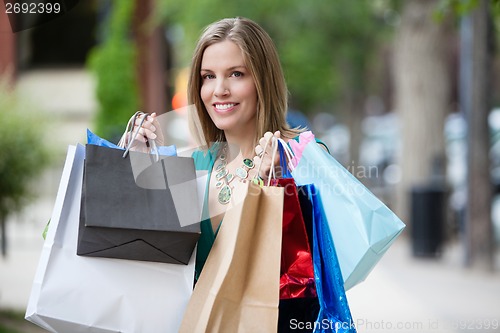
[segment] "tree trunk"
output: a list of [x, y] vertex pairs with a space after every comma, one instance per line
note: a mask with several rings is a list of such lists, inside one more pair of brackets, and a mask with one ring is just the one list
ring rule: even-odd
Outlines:
[[[468, 49], [471, 58], [467, 58], [467, 50], [463, 50], [463, 67], [462, 80], [463, 84], [461, 104], [468, 123], [467, 194], [466, 221], [465, 225], [466, 247], [466, 265], [471, 266], [476, 266], [485, 268], [492, 271], [494, 267], [494, 244], [491, 211], [492, 187], [490, 177], [490, 169], [489, 152], [490, 142], [488, 122], [488, 116], [491, 105], [490, 97], [491, 49], [489, 43], [491, 39], [491, 18], [489, 14], [489, 0], [482, 0], [477, 8], [463, 22], [462, 28], [464, 48]], [[467, 37], [466, 32], [471, 32]], [[469, 73], [470, 77], [465, 74]]]
[[2, 215], [0, 215], [0, 224], [1, 240], [0, 238], [1, 244], [1, 252], [3, 257], [6, 257], [7, 253], [7, 244], [6, 225], [6, 217]]
[[[364, 104], [365, 96], [361, 93], [350, 95], [347, 102], [348, 106], [349, 118], [348, 124], [349, 124], [350, 137], [349, 154], [348, 166], [352, 168], [351, 171], [355, 176], [357, 171], [361, 167], [366, 167], [360, 165], [360, 148], [362, 141], [363, 137], [362, 126], [362, 122], [364, 115]], [[364, 181], [362, 178], [360, 181]]]
[[351, 59], [343, 59], [339, 67], [341, 69], [344, 80], [342, 95], [343, 101], [342, 107], [345, 113], [346, 120], [349, 128], [350, 137], [349, 148], [349, 157], [346, 163], [352, 168], [351, 172], [355, 173], [356, 168], [359, 166], [360, 148], [363, 137], [362, 126], [361, 126], [364, 115], [364, 105], [366, 96], [365, 91], [365, 80], [364, 63], [353, 63]]
[[133, 21], [135, 39], [137, 44], [138, 56], [137, 71], [138, 75], [141, 103], [141, 111], [160, 114], [167, 111], [166, 70], [166, 51], [164, 46], [162, 26], [151, 26], [151, 18], [156, 5], [154, 0], [136, 0], [136, 9]]
[[17, 73], [16, 72], [16, 35], [12, 32], [7, 14], [5, 13], [4, 6], [0, 5], [1, 11], [0, 16], [0, 78], [5, 79], [8, 84], [12, 87], [14, 85]]
[[399, 216], [410, 226], [409, 210], [411, 206], [410, 197], [411, 189], [415, 186], [428, 185], [434, 180], [434, 176], [444, 177], [445, 145], [443, 133], [445, 118], [450, 110], [451, 83], [449, 65], [449, 42], [447, 24], [434, 21], [433, 16], [437, 1], [431, 0], [409, 0], [404, 2], [404, 6], [400, 24], [394, 44], [394, 104], [400, 119], [402, 144], [399, 157], [399, 164], [402, 170], [402, 180], [398, 186], [395, 209]]

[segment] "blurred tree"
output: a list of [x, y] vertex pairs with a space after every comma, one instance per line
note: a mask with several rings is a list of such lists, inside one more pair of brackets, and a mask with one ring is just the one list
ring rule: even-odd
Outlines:
[[482, 266], [490, 270], [494, 269], [494, 236], [491, 214], [493, 190], [491, 178], [489, 153], [491, 145], [488, 121], [488, 116], [492, 106], [491, 76], [493, 48], [493, 30], [490, 1], [486, 0], [475, 1], [476, 6], [462, 18], [462, 27], [461, 94], [461, 108], [467, 120], [468, 127], [467, 136], [467, 202], [465, 216], [466, 264], [470, 266]]
[[331, 1], [317, 0], [308, 1], [296, 0], [271, 0], [255, 2], [237, 0], [229, 2], [220, 0], [204, 1], [187, 0], [183, 1], [166, 0], [159, 3], [157, 19], [170, 23], [173, 38], [178, 38], [175, 45], [179, 67], [187, 66], [197, 39], [203, 27], [214, 21], [226, 17], [244, 16], [252, 19], [262, 25], [275, 41], [281, 58], [291, 95], [290, 103], [293, 108], [311, 115], [318, 112], [335, 112], [351, 124], [352, 160], [357, 161], [357, 157], [361, 134], [360, 123], [367, 94], [371, 93], [380, 94], [379, 89], [384, 85], [377, 83], [385, 78], [374, 74], [373, 67], [377, 65], [374, 57], [380, 54], [379, 49], [391, 28], [389, 24], [391, 9], [390, 2], [383, 0], [360, 0], [356, 1], [344, 0]]
[[12, 30], [7, 16], [4, 12], [0, 16], [0, 45], [3, 45], [0, 49], [0, 76], [6, 78], [9, 84], [13, 85], [17, 77], [17, 66], [16, 59], [17, 55], [16, 44], [16, 34], [7, 32]]
[[123, 130], [124, 126], [131, 115], [138, 110], [139, 104], [136, 71], [136, 50], [134, 42], [130, 39], [132, 17], [135, 1], [121, 1], [113, 0], [110, 15], [105, 24], [102, 43], [91, 50], [87, 60], [90, 68], [95, 73], [97, 82], [96, 93], [99, 106], [96, 122], [96, 132], [100, 135], [116, 142]]
[[491, 145], [490, 130], [488, 123], [488, 117], [493, 105], [494, 98], [499, 94], [494, 92], [494, 84], [492, 72], [494, 71], [493, 63], [495, 55], [495, 45], [498, 41], [498, 35], [495, 31], [500, 25], [500, 0], [440, 0], [438, 13], [440, 17], [447, 12], [453, 12], [460, 20], [460, 65], [459, 92], [460, 111], [467, 121], [467, 198], [465, 210], [464, 235], [466, 252], [465, 261], [466, 265], [482, 267], [492, 271], [495, 265], [494, 256], [495, 252], [494, 233], [491, 213], [492, 209], [493, 186], [491, 176], [490, 149]]
[[44, 145], [43, 134], [45, 129], [43, 119], [33, 112], [33, 106], [18, 99], [12, 91], [6, 88], [6, 83], [0, 80], [0, 200], [0, 211], [1, 245], [2, 253], [5, 257], [7, 250], [6, 227], [6, 220], [9, 215], [21, 209], [26, 202], [33, 195], [32, 180], [43, 171], [49, 160], [48, 148]]
[[170, 66], [170, 61], [169, 48], [165, 37], [163, 24], [160, 22], [154, 22], [149, 19], [156, 8], [154, 0], [135, 0], [135, 4], [134, 17], [132, 21], [134, 39], [137, 51], [136, 68], [140, 98], [140, 110], [151, 113], [154, 112], [160, 114], [168, 111], [167, 106], [167, 101], [171, 99], [171, 95], [169, 78], [165, 74]]
[[443, 133], [445, 118], [450, 111], [451, 105], [452, 80], [450, 72], [450, 41], [454, 42], [450, 34], [452, 30], [448, 20], [438, 22], [434, 17], [437, 4], [437, 0], [409, 0], [404, 2], [401, 19], [394, 43], [394, 59], [393, 66], [395, 107], [400, 116], [401, 121], [402, 147], [399, 160], [402, 170], [402, 181], [398, 184], [397, 195], [397, 212], [404, 221], [410, 222], [408, 210], [409, 206], [409, 194], [413, 186], [430, 185], [437, 185], [436, 180], [443, 180], [445, 175], [445, 146]]

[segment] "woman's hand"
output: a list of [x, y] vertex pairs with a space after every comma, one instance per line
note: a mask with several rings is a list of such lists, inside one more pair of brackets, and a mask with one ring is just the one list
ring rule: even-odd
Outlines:
[[[157, 146], [164, 145], [164, 139], [158, 120], [155, 118], [157, 117], [156, 113], [149, 114], [142, 114], [137, 117], [132, 132], [127, 134], [127, 139], [126, 137], [127, 146], [130, 140], [134, 140], [131, 145], [130, 149], [136, 151], [148, 152], [149, 148], [147, 143], [154, 140]], [[147, 115], [147, 117], [143, 122], [143, 120]]]
[[[277, 139], [279, 139], [281, 134], [278, 130], [274, 134], [270, 132], [266, 132], [262, 138], [260, 139], [258, 144], [255, 148], [256, 155], [253, 160], [257, 170], [258, 170], [258, 176], [266, 182], [268, 179], [271, 169], [279, 165], [280, 161], [279, 154], [277, 150]], [[275, 155], [273, 161], [273, 150], [275, 150]]]

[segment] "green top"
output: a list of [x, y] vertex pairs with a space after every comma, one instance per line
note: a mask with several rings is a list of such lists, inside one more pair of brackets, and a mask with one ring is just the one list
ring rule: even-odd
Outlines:
[[202, 214], [203, 221], [202, 219], [200, 226], [201, 234], [198, 243], [197, 248], [195, 272], [195, 277], [197, 281], [203, 267], [214, 242], [218, 230], [214, 233], [208, 210], [208, 201], [209, 187], [211, 174], [217, 155], [219, 146], [216, 142], [207, 152], [203, 151], [195, 151], [192, 155], [196, 170], [208, 170], [208, 175]]
[[[196, 170], [204, 170], [208, 171], [208, 174], [206, 188], [202, 214], [203, 219], [200, 224], [201, 235], [198, 242], [196, 258], [195, 275], [196, 281], [199, 276], [215, 240], [218, 231], [220, 227], [220, 222], [216, 231], [214, 232], [210, 218], [208, 209], [208, 203], [209, 187], [211, 174], [219, 149], [220, 144], [216, 143], [206, 152], [204, 151], [195, 151], [192, 155]], [[328, 147], [324, 143], [317, 139], [315, 141], [323, 145], [324, 145], [329, 153]], [[293, 138], [298, 141], [299, 137]]]

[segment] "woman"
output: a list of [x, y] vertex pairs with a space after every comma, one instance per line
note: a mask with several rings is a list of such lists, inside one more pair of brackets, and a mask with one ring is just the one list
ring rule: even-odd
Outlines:
[[[197, 249], [196, 276], [200, 274], [224, 216], [226, 204], [230, 201], [234, 182], [256, 179], [266, 180], [271, 167], [279, 163], [278, 158], [272, 162], [270, 141], [281, 138], [287, 141], [296, 137], [300, 133], [300, 129], [291, 129], [286, 122], [287, 100], [288, 93], [277, 51], [270, 37], [261, 27], [251, 20], [243, 18], [232, 18], [218, 21], [207, 27], [202, 34], [194, 52], [188, 86], [188, 103], [194, 105], [201, 125], [202, 133], [193, 133], [200, 136], [197, 141], [207, 142], [207, 150], [193, 153], [197, 170], [207, 170], [209, 174], [208, 189], [208, 205], [205, 205], [204, 212], [209, 218], [201, 222], [201, 235]], [[154, 113], [144, 122], [140, 132], [142, 142], [146, 142], [146, 138], [162, 140], [157, 128]]]
[[[301, 130], [289, 128], [286, 121], [287, 101], [288, 93], [277, 51], [269, 35], [257, 23], [245, 18], [232, 18], [218, 21], [207, 27], [201, 35], [193, 56], [188, 87], [188, 103], [194, 105], [204, 133], [192, 133], [200, 136], [197, 141], [208, 142], [208, 150], [193, 153], [197, 170], [207, 170], [209, 174], [208, 195], [208, 206], [210, 221], [202, 221], [202, 235], [198, 246], [197, 261], [197, 277], [200, 272], [215, 238], [217, 230], [223, 218], [226, 204], [230, 201], [232, 182], [243, 181], [259, 178], [266, 181], [271, 165], [271, 144], [266, 145], [267, 141], [279, 137], [287, 141], [297, 136]], [[158, 139], [162, 137], [157, 131], [158, 126], [154, 126], [155, 118], [154, 113], [143, 124], [140, 134], [151, 139]], [[228, 174], [222, 178], [212, 176], [215, 167]], [[145, 142], [147, 138], [141, 137], [140, 141]], [[142, 121], [138, 118], [137, 125]]]

